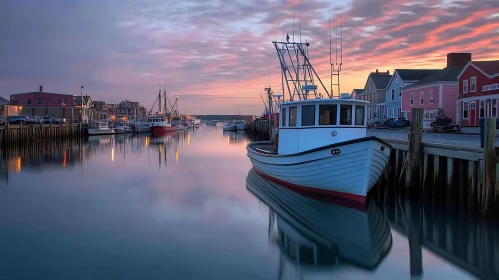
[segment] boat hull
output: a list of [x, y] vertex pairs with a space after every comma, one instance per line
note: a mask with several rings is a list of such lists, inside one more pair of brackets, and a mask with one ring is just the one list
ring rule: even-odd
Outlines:
[[128, 133], [132, 133], [134, 131], [130, 128], [126, 128], [116, 127], [118, 128], [114, 128], [115, 133], [118, 134]]
[[142, 133], [151, 132], [151, 128], [148, 126], [140, 126], [136, 128], [136, 130], [138, 133]]
[[115, 133], [114, 129], [108, 128], [110, 129], [88, 129], [88, 134], [91, 135], [100, 135], [113, 134]]
[[166, 134], [164, 133], [172, 132], [177, 130], [177, 127], [175, 126], [155, 126], [151, 127], [152, 134], [155, 135]]
[[256, 172], [267, 179], [298, 192], [319, 194], [342, 198], [361, 203], [365, 203], [368, 192], [381, 178], [389, 161], [391, 150], [391, 146], [377, 137], [366, 137], [322, 147], [294, 154], [284, 155], [279, 155], [272, 153], [267, 153], [262, 149], [271, 147], [272, 142], [255, 142], [247, 145], [247, 154]]
[[224, 126], [223, 129], [225, 131], [235, 131], [237, 130], [237, 126], [235, 125], [231, 125], [233, 126]]
[[236, 124], [237, 130], [245, 130], [246, 124], [242, 123], [240, 124]]

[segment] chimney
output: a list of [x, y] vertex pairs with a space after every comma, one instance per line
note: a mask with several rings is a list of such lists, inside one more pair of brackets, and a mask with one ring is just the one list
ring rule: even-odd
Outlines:
[[387, 74], [390, 75], [390, 71], [388, 70], [387, 69]]
[[39, 92], [43, 92], [43, 86], [40, 85], [39, 88]]
[[376, 74], [380, 73], [379, 72], [378, 68], [377, 70], [376, 68]]
[[462, 65], [464, 66], [465, 65], [472, 59], [472, 54], [470, 53], [448, 53], [447, 56], [447, 66]]

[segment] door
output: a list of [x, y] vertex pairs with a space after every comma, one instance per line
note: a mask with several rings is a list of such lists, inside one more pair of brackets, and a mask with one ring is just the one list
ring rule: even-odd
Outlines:
[[469, 118], [470, 126], [474, 126], [477, 125], [476, 118], [476, 103], [475, 101], [471, 101], [469, 104], [470, 112], [468, 118]]

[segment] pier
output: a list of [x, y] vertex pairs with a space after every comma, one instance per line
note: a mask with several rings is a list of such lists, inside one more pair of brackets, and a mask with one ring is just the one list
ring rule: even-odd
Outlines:
[[8, 123], [4, 126], [0, 126], [0, 145], [14, 144], [41, 139], [43, 139], [73, 137], [78, 137], [84, 135], [84, 127], [80, 124], [10, 124]]

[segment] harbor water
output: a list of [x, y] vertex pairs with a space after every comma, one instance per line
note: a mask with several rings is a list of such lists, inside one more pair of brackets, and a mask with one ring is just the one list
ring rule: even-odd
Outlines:
[[491, 222], [444, 209], [442, 205], [424, 205], [398, 196], [387, 186], [381, 186], [369, 200], [367, 210], [361, 211], [303, 196], [264, 180], [253, 171], [246, 155], [246, 145], [250, 140], [243, 132], [223, 131], [220, 126], [203, 126], [153, 139], [150, 135], [125, 135], [93, 136], [78, 140], [34, 142], [20, 147], [9, 147], [0, 151], [0, 279], [412, 279], [499, 279], [499, 253], [498, 226]]

